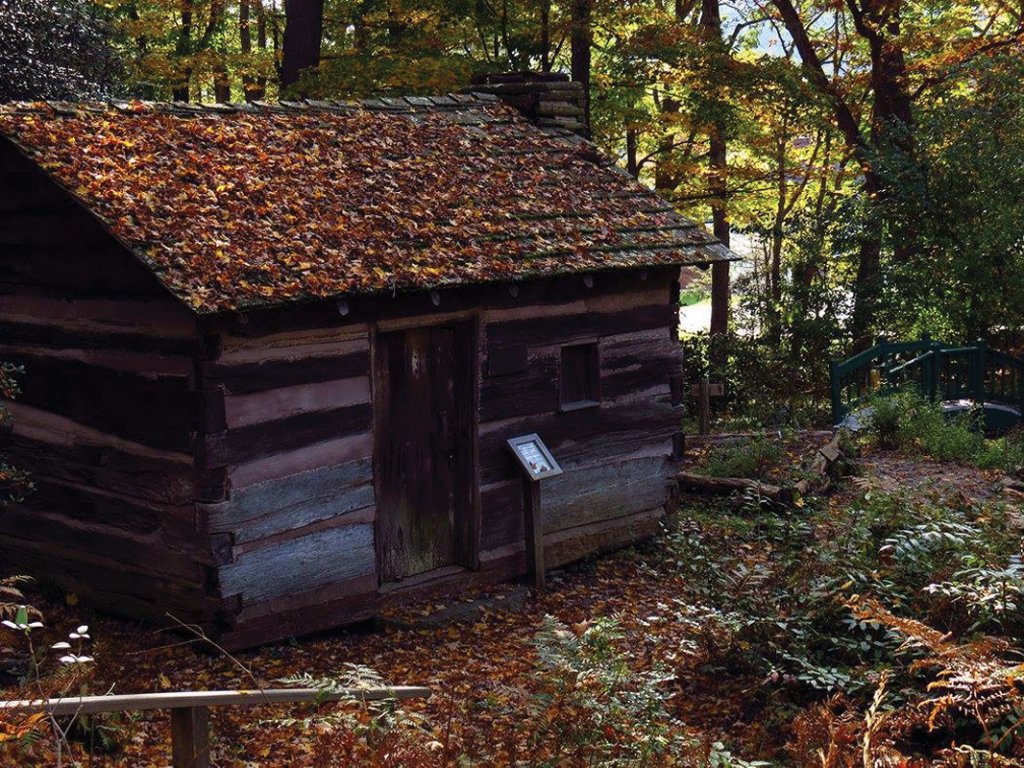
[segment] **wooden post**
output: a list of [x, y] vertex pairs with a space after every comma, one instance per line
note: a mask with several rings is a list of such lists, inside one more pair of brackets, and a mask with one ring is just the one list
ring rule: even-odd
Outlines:
[[846, 415], [842, 400], [842, 389], [840, 369], [841, 363], [836, 359], [830, 360], [830, 377], [832, 420], [833, 425], [838, 425]]
[[701, 380], [699, 385], [698, 404], [699, 434], [704, 435], [710, 434], [710, 379], [706, 377]]
[[974, 389], [972, 397], [977, 407], [983, 407], [986, 399], [985, 386], [987, 359], [987, 342], [983, 337], [976, 340], [975, 366], [976, 374]]
[[542, 522], [540, 518], [541, 502], [541, 491], [539, 481], [524, 478], [524, 524], [529, 574], [532, 578], [534, 589], [539, 592], [545, 589], [545, 575]]
[[171, 709], [172, 751], [172, 768], [210, 768], [210, 753], [209, 710], [205, 707], [185, 707]]

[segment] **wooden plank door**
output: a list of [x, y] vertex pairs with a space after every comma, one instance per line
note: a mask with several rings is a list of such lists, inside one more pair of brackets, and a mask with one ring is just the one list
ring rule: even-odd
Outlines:
[[417, 328], [377, 336], [377, 403], [378, 541], [381, 582], [392, 582], [450, 565], [466, 562], [468, 522], [472, 506], [472, 381], [472, 332], [468, 325]]

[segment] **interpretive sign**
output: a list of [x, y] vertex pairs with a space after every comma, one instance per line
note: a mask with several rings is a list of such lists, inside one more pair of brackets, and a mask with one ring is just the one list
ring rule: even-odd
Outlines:
[[554, 458], [539, 436], [535, 434], [530, 434], [525, 436], [513, 437], [507, 441], [512, 451], [530, 480], [538, 480], [559, 475], [564, 473]]

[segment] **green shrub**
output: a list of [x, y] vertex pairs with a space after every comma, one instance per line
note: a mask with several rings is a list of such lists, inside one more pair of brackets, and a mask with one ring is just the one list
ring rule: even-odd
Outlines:
[[761, 436], [749, 442], [719, 445], [712, 449], [706, 461], [705, 471], [708, 475], [716, 477], [737, 477], [753, 479], [763, 479], [771, 468], [779, 463], [783, 456], [782, 447]]
[[874, 399], [871, 404], [870, 429], [877, 444], [882, 447], [914, 450], [940, 461], [952, 461], [976, 464], [986, 453], [988, 449], [978, 421], [978, 415], [970, 412], [951, 416], [944, 413], [941, 404], [931, 402], [914, 391], [902, 391]]

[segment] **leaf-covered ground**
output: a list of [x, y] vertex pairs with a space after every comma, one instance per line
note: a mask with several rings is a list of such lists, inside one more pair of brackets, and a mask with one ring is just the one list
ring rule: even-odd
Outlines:
[[[537, 670], [536, 638], [550, 615], [579, 637], [600, 618], [615, 617], [624, 638], [616, 644], [635, 670], [667, 670], [660, 685], [672, 718], [669, 734], [693, 740], [706, 753], [715, 742], [744, 757], [807, 765], [793, 748], [794, 726], [807, 728], [803, 713], [843, 695], [853, 713], [878, 682], [870, 663], [814, 667], [808, 660], [805, 674], [763, 663], [769, 651], [784, 660], [800, 653], [798, 643], [732, 626], [742, 605], [784, 588], [772, 569], [783, 557], [779, 536], [801, 537], [811, 549], [843, 535], [844, 513], [868, 497], [908, 491], [944, 504], [972, 504], [997, 499], [997, 474], [890, 452], [873, 452], [861, 458], [862, 473], [832, 495], [788, 516], [778, 529], [730, 503], [693, 497], [685, 500], [678, 521], [667, 522], [665, 535], [647, 545], [593, 560], [553, 575], [547, 593], [526, 599], [520, 610], [485, 610], [476, 621], [423, 628], [365, 627], [239, 654], [236, 660], [199, 652], [179, 635], [124, 621], [92, 619], [96, 663], [92, 691], [133, 692], [254, 687], [242, 664], [267, 685], [292, 675], [335, 676], [352, 664], [370, 666], [392, 683], [427, 685], [436, 693], [429, 702], [410, 702], [403, 709], [426, 716], [421, 742], [440, 764], [493, 765], [577, 765], [570, 754], [544, 764], [544, 758], [557, 752], [573, 700], [560, 700], [558, 712], [536, 705], [550, 694]], [[319, 725], [275, 724], [272, 720], [309, 714], [303, 707], [214, 710], [214, 765], [349, 765], [331, 752], [343, 749]], [[113, 727], [121, 751], [97, 759], [95, 765], [164, 766], [169, 762], [167, 714], [153, 713]], [[76, 606], [53, 602], [40, 604], [46, 617], [48, 643], [57, 640], [82, 617]], [[27, 765], [42, 764], [48, 747], [42, 743], [9, 749], [8, 757]], [[804, 599], [797, 595], [763, 606], [783, 623], [803, 618], [784, 614]], [[390, 617], [412, 622], [444, 605], [440, 602], [401, 609]], [[776, 463], [790, 463], [804, 454], [805, 442], [784, 445]], [[704, 534], [722, 538], [717, 550], [695, 548], [694, 541]], [[697, 585], [725, 576], [723, 591], [716, 598]], [[422, 756], [375, 765], [424, 765]], [[514, 588], [507, 585], [488, 590], [487, 595], [509, 595]], [[796, 751], [809, 748], [806, 733]], [[455, 763], [456, 755], [468, 756], [470, 762]], [[730, 522], [716, 529], [717, 517]]]

